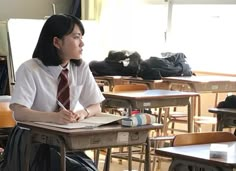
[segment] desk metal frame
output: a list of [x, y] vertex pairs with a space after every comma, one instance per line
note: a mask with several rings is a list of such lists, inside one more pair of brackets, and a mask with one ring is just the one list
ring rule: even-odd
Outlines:
[[[148, 136], [149, 130], [158, 129], [162, 128], [162, 124], [156, 125], [149, 125], [134, 127], [123, 127], [120, 125], [110, 125], [89, 129], [67, 129], [52, 127], [31, 122], [19, 122], [18, 125], [27, 128], [31, 130], [31, 137], [28, 141], [29, 146], [28, 147], [25, 164], [26, 164], [26, 171], [30, 170], [29, 169], [30, 147], [31, 142], [36, 142], [45, 143], [50, 145], [54, 145], [60, 147], [61, 157], [61, 171], [66, 171], [66, 163], [65, 161], [66, 151], [74, 151], [91, 149], [108, 148], [113, 147], [128, 146], [137, 145], [145, 143], [146, 145], [146, 151], [145, 158], [147, 162], [145, 164], [145, 171], [150, 171], [150, 163], [149, 138]], [[107, 156], [104, 168], [105, 171], [109, 171], [109, 164], [110, 160]], [[119, 134], [125, 134], [127, 139], [122, 141], [119, 137]]]

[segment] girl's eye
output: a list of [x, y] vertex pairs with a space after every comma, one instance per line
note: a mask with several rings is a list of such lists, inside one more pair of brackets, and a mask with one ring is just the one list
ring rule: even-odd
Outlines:
[[75, 39], [82, 39], [82, 36], [75, 36]]

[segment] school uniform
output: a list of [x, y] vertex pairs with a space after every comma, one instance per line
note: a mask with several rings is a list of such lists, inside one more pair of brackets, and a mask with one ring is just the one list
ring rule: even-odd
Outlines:
[[[19, 68], [16, 73], [16, 82], [11, 100], [11, 104], [15, 103], [23, 105], [34, 110], [42, 111], [47, 112], [53, 112], [58, 110], [57, 97], [57, 92], [59, 81], [58, 77], [63, 69], [61, 66], [45, 66], [38, 58], [33, 58], [23, 63]], [[68, 79], [69, 77], [70, 97], [70, 110], [74, 111], [75, 110], [80, 108], [82, 109], [92, 104], [101, 103], [104, 99], [104, 98], [87, 64], [83, 60], [81, 64], [82, 65], [78, 66], [70, 62], [66, 67], [69, 72]], [[50, 146], [43, 144], [37, 144], [32, 147], [31, 162], [31, 170], [38, 170], [39, 163], [43, 162], [46, 170], [47, 164], [50, 166], [47, 170], [59, 170], [60, 166], [60, 157], [59, 148]], [[81, 152], [71, 153], [67, 153], [66, 162], [67, 167], [67, 171], [92, 171], [97, 170], [92, 161], [82, 150]], [[40, 156], [43, 157], [43, 161], [39, 161], [40, 160]]]

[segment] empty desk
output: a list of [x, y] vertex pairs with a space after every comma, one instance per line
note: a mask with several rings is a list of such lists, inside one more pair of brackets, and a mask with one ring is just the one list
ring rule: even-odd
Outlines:
[[[227, 145], [231, 149], [227, 154], [226, 158], [214, 158], [210, 157], [210, 149], [211, 143], [207, 144], [195, 145], [181, 146], [173, 147], [169, 147], [156, 149], [156, 154], [162, 156], [170, 157], [173, 158], [174, 165], [184, 165], [182, 166], [190, 165], [200, 167], [205, 169], [205, 171], [211, 170], [212, 171], [223, 171], [221, 170], [228, 171], [235, 171], [236, 169], [236, 150], [235, 152], [236, 146], [236, 141], [232, 141], [234, 142], [223, 142], [221, 143]], [[173, 171], [171, 167], [170, 167], [169, 171]]]
[[[188, 130], [189, 132], [193, 132], [193, 117], [195, 113], [194, 114], [192, 103], [189, 102], [191, 98], [198, 96], [198, 93], [192, 92], [182, 92], [178, 91], [162, 90], [147, 90], [143, 91], [139, 91], [121, 92], [117, 93], [107, 92], [103, 93], [106, 99], [103, 103], [103, 107], [107, 106], [110, 107], [117, 107], [128, 108], [130, 112], [133, 109], [154, 108], [164, 107], [177, 106], [187, 106], [188, 104]], [[166, 126], [164, 122], [164, 127]]]

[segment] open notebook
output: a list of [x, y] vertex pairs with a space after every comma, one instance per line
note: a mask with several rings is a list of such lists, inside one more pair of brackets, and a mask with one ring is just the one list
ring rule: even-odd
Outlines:
[[57, 124], [46, 122], [34, 122], [36, 123], [51, 126], [63, 128], [69, 129], [84, 128], [92, 128], [107, 124], [117, 121], [121, 120], [123, 117], [117, 115], [102, 113], [98, 114], [95, 114], [97, 115], [85, 119], [76, 123], [71, 123], [63, 125], [59, 124]]

